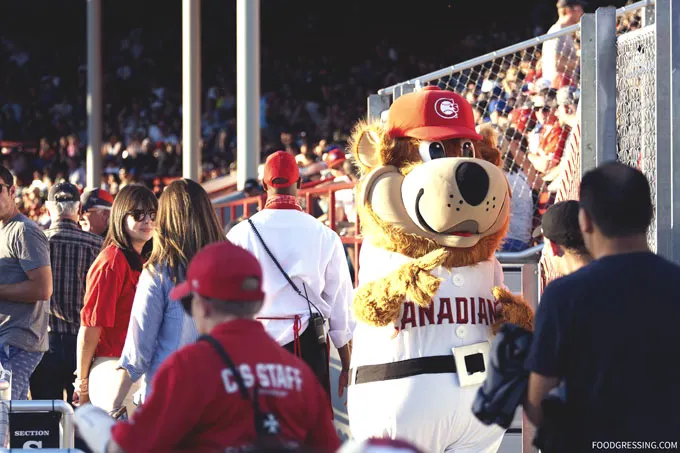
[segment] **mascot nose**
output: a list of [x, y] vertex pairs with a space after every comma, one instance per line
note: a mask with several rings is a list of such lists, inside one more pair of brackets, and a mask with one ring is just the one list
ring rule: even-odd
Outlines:
[[465, 202], [472, 206], [476, 206], [482, 203], [486, 197], [489, 189], [490, 182], [487, 172], [479, 164], [472, 162], [464, 162], [457, 167], [455, 177], [459, 190]]

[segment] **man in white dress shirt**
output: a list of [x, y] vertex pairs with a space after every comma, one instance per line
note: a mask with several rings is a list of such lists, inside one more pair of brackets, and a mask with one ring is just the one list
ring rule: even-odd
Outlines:
[[264, 209], [231, 229], [227, 235], [228, 240], [252, 252], [263, 266], [263, 289], [266, 295], [264, 306], [258, 317], [270, 335], [289, 351], [299, 356], [309, 364], [330, 396], [329, 365], [327, 335], [338, 350], [342, 365], [337, 394], [342, 397], [348, 380], [353, 322], [349, 311], [353, 293], [349, 271], [342, 244], [338, 235], [319, 221], [302, 210], [297, 197], [297, 191], [300, 185], [299, 169], [293, 156], [283, 151], [278, 151], [267, 158], [264, 170], [263, 186], [267, 191], [267, 199]]

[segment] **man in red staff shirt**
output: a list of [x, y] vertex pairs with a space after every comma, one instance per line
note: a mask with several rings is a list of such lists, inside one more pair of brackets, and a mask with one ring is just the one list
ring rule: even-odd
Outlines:
[[89, 405], [77, 410], [76, 421], [80, 434], [95, 452], [197, 452], [244, 451], [259, 445], [304, 446], [320, 452], [335, 452], [341, 444], [332, 423], [332, 416], [325, 392], [309, 367], [301, 360], [279, 346], [267, 333], [261, 323], [253, 319], [261, 308], [264, 298], [261, 268], [256, 258], [246, 250], [225, 241], [207, 246], [196, 255], [188, 267], [187, 279], [172, 290], [171, 299], [182, 301], [186, 310], [192, 315], [202, 336], [199, 341], [176, 352], [161, 365], [153, 382], [154, 393], [134, 414], [130, 420], [116, 423], [102, 411]]

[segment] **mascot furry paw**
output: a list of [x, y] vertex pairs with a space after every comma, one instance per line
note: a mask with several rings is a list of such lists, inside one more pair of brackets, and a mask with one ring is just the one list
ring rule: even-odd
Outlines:
[[362, 171], [357, 198], [364, 242], [361, 249], [359, 284], [352, 307], [356, 322], [348, 403], [350, 427], [356, 440], [377, 437], [406, 438], [428, 452], [458, 451], [493, 452], [499, 447], [504, 431], [497, 426], [481, 425], [470, 409], [478, 387], [483, 382], [490, 340], [503, 322], [511, 322], [531, 331], [534, 313], [524, 301], [504, 288], [502, 268], [494, 256], [509, 226], [510, 191], [491, 129], [476, 133], [471, 106], [457, 93], [431, 87], [399, 97], [391, 106], [386, 123], [359, 122], [352, 136], [352, 152]]

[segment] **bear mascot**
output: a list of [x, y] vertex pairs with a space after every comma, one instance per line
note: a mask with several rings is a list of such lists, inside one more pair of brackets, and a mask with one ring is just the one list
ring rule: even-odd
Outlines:
[[495, 256], [509, 225], [510, 191], [493, 134], [489, 129], [481, 136], [476, 130], [471, 106], [457, 93], [427, 86], [420, 91], [398, 97], [389, 109], [386, 122], [360, 122], [352, 132], [351, 149], [362, 175], [357, 187], [357, 205], [363, 237], [359, 266], [359, 284], [351, 307], [356, 320], [348, 394], [348, 416], [353, 437], [360, 440], [372, 437], [403, 438], [430, 453], [449, 451], [477, 453], [497, 451], [505, 431], [499, 425], [484, 425], [475, 418], [470, 407], [485, 376], [491, 339], [505, 321], [533, 330], [533, 311], [521, 298], [510, 293], [504, 285], [502, 267]]

